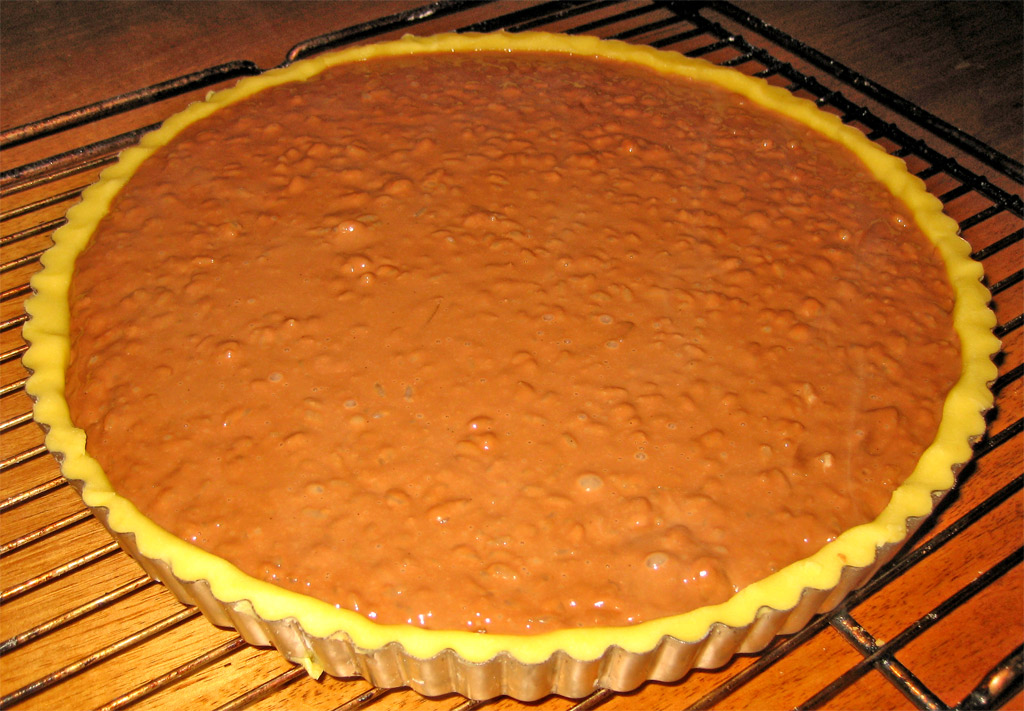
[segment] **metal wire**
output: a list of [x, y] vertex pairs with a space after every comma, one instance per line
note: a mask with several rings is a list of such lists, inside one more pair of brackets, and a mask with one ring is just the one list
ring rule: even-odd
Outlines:
[[[814, 620], [798, 633], [775, 644], [751, 665], [723, 683], [688, 708], [693, 709], [713, 709], [727, 696], [766, 671], [787, 654], [810, 640], [831, 623], [832, 618], [845, 614], [943, 547], [1024, 488], [1024, 474], [1002, 487], [961, 517], [933, 536], [926, 542], [888, 564], [865, 585], [851, 593], [840, 607], [830, 615], [824, 615]], [[1018, 420], [1015, 424], [1002, 431], [999, 444], [1021, 433], [1024, 428], [1024, 421]], [[991, 438], [978, 448], [977, 458], [996, 449], [996, 438]]]
[[873, 667], [877, 668], [891, 680], [918, 708], [929, 709], [947, 708], [940, 698], [934, 694], [892, 655], [899, 650], [1016, 566], [1021, 565], [1024, 558], [1024, 546], [1012, 552], [883, 645], [876, 644], [875, 640], [847, 614], [838, 615], [833, 620], [833, 625], [865, 655], [864, 659], [801, 706], [807, 708], [819, 707], [859, 679]]
[[971, 693], [966, 696], [956, 707], [957, 711], [969, 711], [977, 709], [1000, 708], [1024, 690], [1024, 645], [1019, 645], [988, 674]]
[[8, 351], [0, 353], [0, 364], [6, 363], [21, 357], [27, 349], [27, 345], [23, 345]]
[[[0, 513], [53, 490], [67, 485], [67, 481], [61, 476], [50, 480], [0, 501]], [[26, 451], [0, 462], [0, 471], [14, 467], [46, 452], [44, 444]]]
[[[83, 185], [18, 207], [12, 209], [0, 215], [0, 222], [2, 222], [35, 212], [45, 208], [65, 202], [69, 202], [77, 198], [86, 187]], [[0, 238], [0, 245], [5, 245], [9, 242], [7, 236]], [[58, 226], [55, 222], [53, 226]]]
[[[459, 30], [529, 29], [575, 18], [580, 22], [562, 32], [585, 33], [627, 22], [634, 23], [613, 36], [627, 40], [648, 37], [652, 46], [672, 47], [700, 39], [703, 44], [685, 50], [691, 56], [730, 54], [717, 60], [721, 65], [747, 66], [748, 72], [790, 82], [793, 91], [808, 96], [875, 138], [893, 144], [892, 153], [924, 163], [917, 172], [924, 180], [946, 175], [959, 183], [941, 194], [944, 202], [980, 195], [990, 203], [960, 222], [966, 232], [1002, 214], [1022, 216], [1024, 202], [896, 125], [880, 119], [864, 105], [749, 42], [721, 23], [727, 20], [754, 31], [822, 70], [826, 75], [909, 118], [914, 123], [1019, 182], [1021, 166], [844, 67], [725, 3], [646, 4], [621, 8], [617, 0], [587, 2], [549, 2], [518, 9]], [[948, 709], [944, 702], [893, 656], [899, 650], [1021, 563], [1022, 550], [1015, 550], [883, 645], [853, 617], [850, 611], [940, 549], [1023, 489], [1020, 475], [939, 531], [917, 533], [907, 549], [832, 614], [816, 619], [798, 634], [776, 642], [746, 668], [727, 677], [690, 708], [713, 708], [831, 624], [864, 658], [801, 705], [810, 708], [827, 702], [876, 668], [918, 708]], [[227, 77], [258, 72], [252, 63], [239, 60], [4, 132], [0, 144], [15, 145], [215, 83]], [[112, 154], [153, 127], [146, 126], [0, 174], [0, 194], [5, 197], [94, 170], [112, 161]], [[456, 17], [478, 3], [450, 0], [424, 6], [308, 40], [291, 48], [282, 65], [328, 48], [350, 44], [441, 17]], [[7, 708], [56, 685], [196, 616], [199, 611], [188, 607], [0, 698], [0, 708]], [[105, 711], [126, 708], [247, 647], [237, 636], [134, 688], [99, 707]], [[0, 657], [153, 584], [144, 575], [0, 642]], [[1022, 690], [1022, 650], [1019, 646], [981, 676], [978, 686], [955, 708], [996, 708]], [[112, 554], [117, 546], [111, 542], [0, 592], [0, 602], [6, 603]], [[218, 707], [219, 711], [244, 708], [307, 678], [304, 669], [297, 667], [263, 681]], [[55, 520], [4, 544], [0, 556], [32, 546], [88, 517], [84, 510]], [[60, 191], [2, 213], [0, 221], [26, 217], [77, 198], [82, 187]], [[2, 513], [66, 486], [59, 477], [31, 486], [0, 501]], [[1020, 418], [983, 440], [976, 449], [979, 460], [1021, 434], [1024, 424]], [[975, 259], [986, 260], [1023, 241], [1024, 229], [1017, 229], [974, 252]], [[0, 238], [4, 246], [46, 235], [64, 221], [50, 219]], [[351, 711], [374, 705], [392, 691], [373, 687], [340, 704], [334, 711]], [[46, 453], [40, 444], [3, 459], [0, 469], [12, 470]], [[572, 707], [576, 711], [592, 710], [616, 697], [611, 691], [599, 690]], [[0, 265], [2, 274], [37, 263], [41, 251], [34, 251]], [[992, 387], [996, 393], [1021, 379], [1024, 365], [1005, 371]], [[1024, 269], [1004, 277], [990, 287], [995, 296], [1022, 282]], [[1024, 327], [1024, 314], [1016, 314], [995, 329], [1002, 337]], [[26, 412], [0, 422], [0, 431], [8, 431], [29, 421]], [[0, 387], [2, 397], [24, 391], [25, 377]], [[5, 302], [26, 295], [27, 284], [6, 289], [0, 296]], [[21, 345], [0, 354], [0, 363], [12, 362], [25, 352]], [[0, 330], [10, 331], [22, 325], [25, 316], [13, 316], [0, 324]], [[462, 711], [478, 708], [483, 702], [462, 701], [455, 707]]]
[[147, 682], [99, 707], [95, 711], [115, 711], [130, 705], [177, 682], [214, 663], [219, 661], [248, 646], [241, 637], [237, 637]]
[[8, 197], [14, 194], [43, 186], [61, 179], [90, 171], [113, 163], [116, 158], [115, 148], [111, 148], [111, 155], [105, 155], [61, 168], [48, 163], [39, 170], [33, 172], [27, 170], [18, 172], [0, 173], [0, 197]]
[[0, 422], [0, 434], [21, 425], [31, 421], [32, 417], [31, 412], [21, 414]]
[[0, 387], [0, 397], [3, 397], [23, 389], [28, 378], [22, 378]]
[[214, 711], [237, 711], [244, 708], [301, 679], [308, 675], [303, 667], [294, 667], [265, 682], [224, 704], [217, 707]]
[[21, 583], [0, 591], [0, 604], [8, 602], [16, 597], [20, 596], [67, 574], [91, 564], [119, 550], [117, 542], [111, 542], [63, 564], [50, 569]]
[[137, 107], [151, 104], [166, 98], [209, 86], [223, 80], [256, 74], [261, 71], [254, 63], [242, 61], [223, 64], [152, 86], [56, 115], [40, 121], [12, 128], [0, 134], [0, 147], [9, 147], [128, 111]]
[[367, 707], [393, 691], [392, 689], [387, 689], [376, 687], [366, 691], [336, 707], [333, 711], [356, 711]]
[[0, 643], [0, 656], [9, 653], [18, 647], [33, 641], [70, 623], [107, 606], [127, 596], [152, 584], [153, 580], [147, 576], [142, 576], [97, 598], [31, 628]]
[[[11, 234], [0, 239], [0, 246], [8, 246], [16, 242], [47, 232], [51, 232], [65, 222], [65, 218], [62, 218], [42, 223], [32, 228]], [[0, 267], [0, 271], [7, 271], [21, 265], [18, 260], [14, 260], [5, 264]]]
[[90, 518], [91, 515], [88, 510], [83, 510], [52, 522], [40, 528], [19, 537], [0, 546], [0, 557], [51, 534], [64, 529], [74, 524]]
[[186, 608], [177, 613], [144, 628], [75, 662], [53, 672], [5, 696], [0, 699], [0, 709], [5, 709], [68, 679], [146, 640], [156, 636], [200, 614], [196, 608]]
[[[11, 261], [7, 262], [0, 266], [0, 274], [5, 273], [26, 265], [36, 262], [42, 254], [42, 250], [36, 252]], [[6, 324], [18, 323], [17, 319], [2, 322]], [[0, 324], [0, 328], [4, 327]]]
[[889, 108], [898, 112], [924, 128], [1011, 177], [1018, 182], [1024, 181], [1024, 171], [1020, 163], [996, 151], [914, 104], [822, 53], [797, 41], [752, 15], [744, 12], [726, 2], [712, 2], [711, 6], [720, 13], [797, 54], [817, 67]]

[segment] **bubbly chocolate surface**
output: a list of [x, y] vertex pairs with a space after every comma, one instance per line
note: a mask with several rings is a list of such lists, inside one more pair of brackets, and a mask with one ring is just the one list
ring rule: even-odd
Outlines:
[[817, 550], [841, 531], [875, 517], [935, 435], [943, 399], [960, 371], [950, 291], [940, 259], [903, 206], [872, 178], [854, 156], [802, 125], [711, 86], [617, 62], [557, 55], [481, 53], [380, 59], [337, 67], [311, 80], [272, 88], [196, 123], [146, 161], [117, 198], [78, 264], [72, 294], [72, 356], [66, 389], [73, 416], [116, 489], [162, 526], [254, 575], [388, 623], [517, 633], [648, 620], [724, 600], [735, 591]]

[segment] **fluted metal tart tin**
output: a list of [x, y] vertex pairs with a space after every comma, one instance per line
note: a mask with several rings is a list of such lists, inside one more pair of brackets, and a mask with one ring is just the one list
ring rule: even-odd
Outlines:
[[[991, 357], [1000, 347], [991, 330], [995, 322], [981, 270], [938, 201], [903, 164], [834, 116], [764, 81], [674, 53], [582, 36], [498, 33], [485, 35], [438, 35], [348, 49], [307, 60], [248, 79], [176, 114], [130, 149], [83, 194], [83, 201], [68, 212], [68, 223], [54, 234], [55, 245], [41, 258], [45, 268], [31, 279], [35, 295], [25, 304], [31, 318], [23, 330], [30, 345], [23, 362], [32, 373], [25, 388], [35, 402], [34, 416], [47, 432], [45, 445], [59, 459], [62, 471], [100, 521], [151, 576], [167, 585], [183, 603], [197, 606], [214, 624], [236, 628], [250, 644], [274, 646], [313, 675], [361, 676], [382, 687], [407, 686], [427, 696], [455, 692], [476, 700], [505, 695], [529, 701], [553, 694], [579, 698], [601, 687], [626, 692], [648, 680], [675, 681], [691, 669], [720, 667], [736, 653], [761, 651], [776, 635], [796, 632], [818, 613], [829, 610], [891, 558], [954, 483], [954, 473], [971, 457], [971, 443], [985, 431], [984, 413], [993, 401], [987, 386], [997, 374]], [[68, 291], [76, 259], [119, 190], [146, 158], [188, 126], [220, 108], [275, 85], [308, 79], [330, 66], [385, 56], [481, 50], [558, 52], [615, 59], [711, 83], [799, 121], [855, 153], [879, 182], [904, 202], [943, 257], [956, 298], [954, 325], [960, 338], [962, 366], [960, 379], [947, 396], [937, 437], [876, 520], [848, 530], [817, 553], [741, 590], [726, 602], [635, 625], [561, 630], [533, 635], [482, 634], [378, 624], [354, 612], [251, 578], [227, 562], [165, 532], [114, 491], [100, 466], [86, 451], [85, 432], [72, 424], [64, 394], [64, 373], [69, 357]]]
[[[524, 663], [505, 650], [483, 661], [469, 661], [449, 647], [425, 658], [410, 654], [398, 640], [374, 649], [361, 648], [343, 631], [325, 637], [310, 635], [295, 618], [267, 619], [257, 614], [250, 600], [227, 602], [217, 598], [207, 580], [182, 580], [167, 562], [140, 554], [134, 534], [118, 532], [108, 524], [108, 509], [92, 506], [92, 513], [104, 524], [121, 547], [132, 556], [150, 576], [166, 585], [183, 604], [196, 606], [213, 624], [236, 629], [249, 645], [274, 647], [289, 660], [304, 666], [312, 676], [360, 677], [381, 688], [408, 687], [427, 697], [455, 693], [473, 699], [484, 700], [503, 695], [530, 702], [552, 694], [578, 699], [602, 688], [620, 692], [632, 691], [647, 681], [676, 682], [692, 669], [713, 669], [726, 664], [735, 654], [760, 652], [778, 635], [792, 634], [803, 628], [815, 615], [832, 609], [897, 553], [903, 541], [882, 545], [873, 564], [863, 567], [844, 566], [838, 584], [827, 590], [805, 588], [793, 608], [784, 610], [762, 607], [752, 622], [742, 627], [713, 622], [701, 639], [687, 642], [666, 634], [648, 651], [632, 652], [613, 644], [594, 659], [579, 658], [558, 649], [542, 662]], [[926, 517], [907, 522], [909, 536]]]

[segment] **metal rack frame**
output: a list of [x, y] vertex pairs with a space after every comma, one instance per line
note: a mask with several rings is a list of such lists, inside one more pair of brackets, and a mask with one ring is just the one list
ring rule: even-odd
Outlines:
[[[941, 186], [940, 199], [947, 205], [970, 203], [969, 214], [960, 219], [964, 236], [985, 235], [973, 256], [986, 263], [1019, 248], [1024, 238], [1021, 165], [816, 51], [725, 2], [624, 4], [620, 1], [546, 2], [495, 15], [485, 21], [462, 25], [459, 16], [480, 3], [444, 0], [314, 38], [293, 47], [281, 64], [336, 47], [378, 39], [393, 33], [438, 24], [461, 31], [547, 29], [572, 33], [590, 33], [673, 49], [766, 78], [836, 113], [899, 156], [929, 185]], [[895, 656], [898, 652], [1021, 563], [1024, 551], [1016, 548], [898, 634], [883, 642], [853, 616], [858, 606], [957, 539], [1023, 490], [1019, 474], [977, 503], [920, 531], [904, 552], [831, 614], [819, 617], [798, 634], [777, 641], [750, 663], [729, 674], [690, 708], [713, 708], [826, 628], [832, 626], [863, 659], [799, 706], [815, 708], [837, 697], [875, 668], [918, 709], [998, 708], [1021, 692], [1024, 680], [1021, 644], [1009, 650], [993, 669], [979, 670], [977, 687], [959, 703], [950, 707]], [[19, 336], [25, 313], [13, 313], [30, 290], [28, 280], [53, 230], [64, 222], [60, 216], [100, 168], [154, 125], [148, 125], [0, 173], [1, 223], [16, 226], [0, 238], [0, 245], [17, 255], [0, 263], [0, 274], [13, 279], [0, 293], [6, 316], [0, 321], [2, 378], [0, 398], [13, 404], [14, 415], [4, 409], [0, 435], [32, 425], [24, 391], [25, 373], [18, 360], [26, 348]], [[2, 132], [0, 148], [12, 148], [260, 71], [253, 62], [234, 61]], [[11, 708], [152, 638], [169, 633], [200, 613], [185, 607], [0, 697], [0, 708]], [[48, 459], [40, 437], [34, 445], [5, 456], [0, 464], [6, 482], [21, 475], [27, 484], [0, 500], [0, 515], [49, 498], [69, 488]], [[72, 609], [54, 609], [52, 617], [0, 641], [1, 658], [81, 619], [128, 601], [154, 584], [143, 574], [115, 585]], [[994, 388], [998, 406], [1010, 411], [993, 420], [993, 430], [977, 447], [975, 463], [960, 474], [959, 489], [969, 486], [984, 460], [1021, 437], [1024, 421], [1004, 393], [1019, 388], [1024, 364], [1004, 361]], [[172, 689], [248, 647], [236, 635], [99, 707], [105, 709], [130, 708], [156, 692]], [[53, 566], [0, 591], [0, 605], [31, 595], [75, 572], [124, 554], [111, 543], [72, 554]], [[57, 515], [1, 544], [0, 559], [53, 545], [54, 537], [84, 525], [90, 514], [82, 509]], [[311, 683], [299, 667], [261, 679], [217, 708], [221, 710], [245, 708], [294, 684]], [[996, 335], [1019, 337], [1024, 321], [1020, 306], [1011, 296], [1000, 315]], [[996, 301], [1018, 291], [1024, 273], [1018, 265], [989, 285]], [[355, 693], [337, 709], [372, 708], [391, 691], [371, 689]], [[598, 691], [572, 708], [593, 709], [614, 698], [612, 692]], [[492, 703], [455, 700], [450, 707], [464, 711]], [[756, 33], [757, 43], [747, 40], [739, 31]], [[46, 471], [22, 476], [31, 467]], [[5, 620], [5, 637], [13, 625]]]

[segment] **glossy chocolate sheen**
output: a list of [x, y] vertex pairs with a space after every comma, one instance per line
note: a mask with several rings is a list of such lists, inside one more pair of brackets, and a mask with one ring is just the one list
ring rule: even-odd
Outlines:
[[803, 125], [712, 86], [608, 60], [480, 53], [382, 59], [332, 68], [311, 81], [272, 88], [194, 124], [145, 162], [117, 198], [78, 264], [72, 299], [72, 357], [67, 388], [72, 414], [117, 490], [162, 526], [262, 578], [388, 623], [512, 633], [644, 621], [722, 601], [756, 580], [808, 555], [851, 526], [874, 519], [934, 437], [944, 397], [960, 371], [944, 265], [905, 208], [851, 154]]

